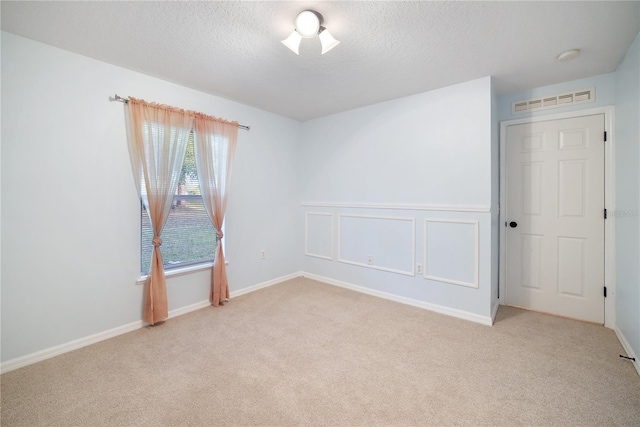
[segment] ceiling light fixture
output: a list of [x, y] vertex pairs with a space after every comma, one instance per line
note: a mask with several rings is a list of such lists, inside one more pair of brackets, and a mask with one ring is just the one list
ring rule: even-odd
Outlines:
[[557, 56], [557, 60], [563, 62], [572, 60], [579, 56], [581, 52], [579, 49], [572, 49], [563, 52]]
[[303, 38], [311, 38], [318, 34], [322, 47], [322, 55], [337, 46], [340, 42], [333, 37], [326, 28], [322, 26], [323, 18], [321, 14], [312, 10], [306, 10], [299, 13], [295, 20], [295, 29], [282, 43], [295, 53], [299, 55], [299, 47]]

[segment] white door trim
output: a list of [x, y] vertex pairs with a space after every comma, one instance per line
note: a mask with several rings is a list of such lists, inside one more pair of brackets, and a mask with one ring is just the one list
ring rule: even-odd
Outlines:
[[[500, 206], [505, 206], [506, 195], [505, 191], [506, 187], [505, 177], [506, 165], [506, 134], [507, 126], [521, 124], [586, 116], [600, 114], [604, 114], [607, 139], [605, 146], [605, 206], [609, 213], [608, 217], [605, 223], [605, 282], [607, 289], [607, 298], [605, 298], [605, 326], [609, 328], [615, 328], [615, 301], [616, 287], [615, 264], [615, 167], [614, 146], [615, 142], [614, 127], [614, 106], [608, 106], [549, 115], [544, 115], [500, 122]], [[506, 236], [504, 230], [504, 225], [506, 221], [505, 210], [500, 208], [500, 254], [499, 279], [499, 304], [505, 304], [506, 286], [505, 278], [506, 274]]]

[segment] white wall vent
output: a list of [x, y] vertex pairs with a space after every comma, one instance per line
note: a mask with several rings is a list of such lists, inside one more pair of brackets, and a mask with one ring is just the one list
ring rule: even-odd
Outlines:
[[575, 92], [565, 93], [533, 99], [520, 101], [512, 103], [512, 113], [519, 113], [531, 111], [535, 111], [553, 108], [563, 107], [568, 105], [594, 102], [595, 98], [595, 91], [594, 87], [589, 89], [581, 90]]

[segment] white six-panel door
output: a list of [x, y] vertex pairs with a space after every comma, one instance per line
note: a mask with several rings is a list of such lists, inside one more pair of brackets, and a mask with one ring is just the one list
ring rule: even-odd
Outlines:
[[506, 304], [598, 323], [604, 323], [604, 126], [604, 114], [554, 120], [508, 126], [506, 136]]

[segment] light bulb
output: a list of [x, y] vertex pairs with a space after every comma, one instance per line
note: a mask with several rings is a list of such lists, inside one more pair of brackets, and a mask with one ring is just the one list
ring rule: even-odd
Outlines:
[[320, 22], [318, 16], [312, 11], [307, 10], [302, 12], [297, 16], [295, 21], [296, 29], [301, 36], [307, 38], [315, 36], [318, 32], [320, 26]]

